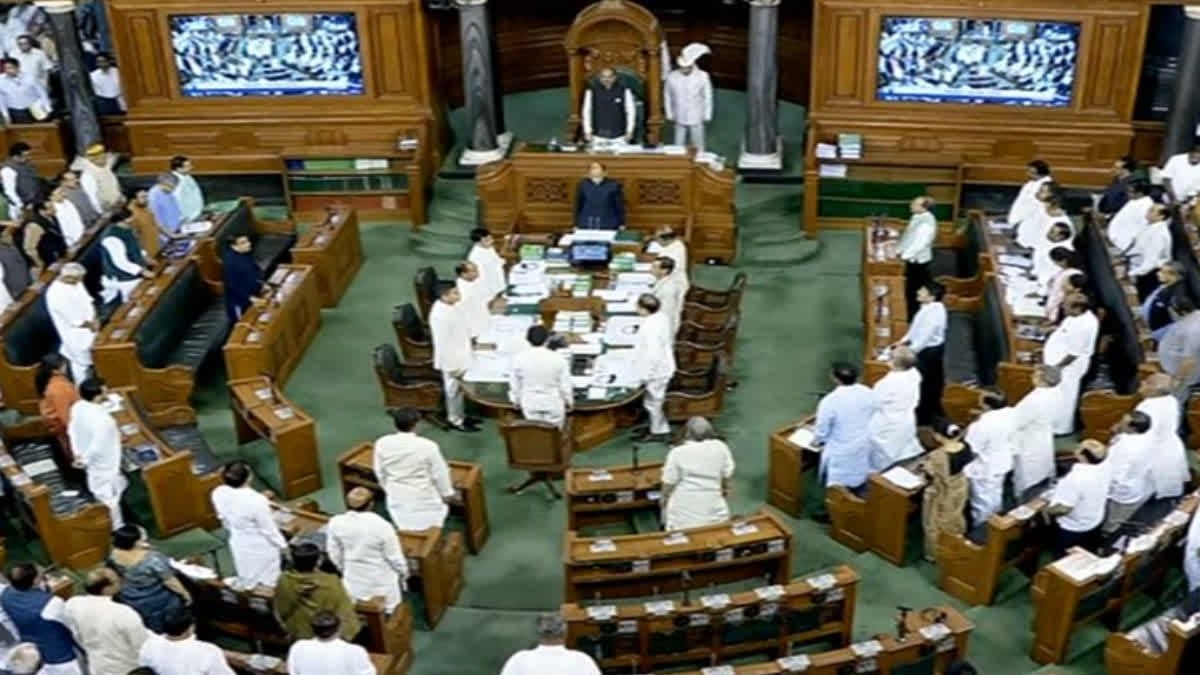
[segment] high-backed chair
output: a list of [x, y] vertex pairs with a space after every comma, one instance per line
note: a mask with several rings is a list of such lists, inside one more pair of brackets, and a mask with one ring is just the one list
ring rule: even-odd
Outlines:
[[411, 302], [394, 307], [392, 322], [400, 349], [406, 363], [413, 365], [428, 365], [432, 363], [433, 353], [430, 333], [428, 328], [421, 319], [416, 307]]
[[742, 299], [748, 278], [746, 272], [738, 272], [727, 290], [714, 290], [694, 285], [689, 287], [685, 299], [687, 303], [692, 303], [715, 309], [720, 309], [731, 306], [738, 310]]
[[383, 395], [383, 403], [386, 408], [412, 408], [421, 412], [428, 416], [440, 410], [443, 396], [441, 376], [436, 371], [426, 365], [407, 365], [402, 362], [393, 346], [384, 344], [375, 348], [373, 357], [375, 369]]
[[555, 500], [562, 498], [552, 481], [563, 476], [570, 463], [571, 449], [570, 436], [557, 426], [549, 423], [529, 420], [514, 420], [499, 427], [506, 445], [509, 468], [530, 472], [523, 482], [509, 487], [508, 492], [518, 494], [534, 483], [543, 482]]
[[723, 399], [726, 388], [725, 360], [718, 355], [707, 370], [699, 371], [677, 371], [670, 384], [665, 398], [664, 411], [668, 420], [672, 422], [683, 422], [694, 416], [713, 417], [723, 409]]
[[428, 323], [431, 306], [440, 296], [443, 289], [454, 284], [454, 280], [448, 281], [440, 280], [436, 271], [433, 267], [424, 267], [418, 270], [414, 278], [414, 292], [421, 319]]

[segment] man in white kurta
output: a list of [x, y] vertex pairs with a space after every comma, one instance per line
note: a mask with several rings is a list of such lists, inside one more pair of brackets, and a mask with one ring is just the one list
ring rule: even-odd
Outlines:
[[668, 74], [663, 89], [665, 118], [674, 124], [674, 145], [685, 145], [689, 140], [698, 153], [705, 151], [705, 124], [711, 121], [713, 112], [713, 86], [708, 73], [696, 66], [696, 60], [711, 52], [707, 46], [699, 43], [692, 43], [683, 48], [677, 60], [678, 68]]
[[1031, 271], [1035, 279], [1048, 294], [1050, 284], [1061, 268], [1050, 256], [1050, 252], [1055, 248], [1062, 247], [1074, 252], [1074, 247], [1069, 228], [1057, 222], [1046, 233], [1042, 240], [1033, 248], [1032, 259], [1033, 265]]
[[1037, 196], [1042, 184], [1053, 181], [1049, 167], [1044, 161], [1036, 160], [1028, 164], [1027, 171], [1027, 180], [1020, 189], [1017, 196], [1012, 203], [1007, 214], [1006, 221], [1015, 228], [1019, 239], [1023, 223], [1037, 219], [1041, 212], [1043, 207]]
[[236, 675], [228, 663], [222, 650], [214, 644], [195, 638], [194, 621], [190, 612], [177, 612], [168, 616], [165, 635], [152, 634], [146, 641], [138, 654], [138, 665], [150, 667], [156, 675]]
[[1110, 443], [1105, 461], [1111, 480], [1108, 496], [1109, 501], [1103, 529], [1104, 534], [1113, 534], [1126, 524], [1143, 505], [1153, 497], [1154, 487], [1151, 470], [1152, 436], [1149, 432], [1151, 428], [1151, 419], [1143, 413], [1134, 410], [1123, 418], [1116, 435]]
[[647, 253], [669, 258], [674, 261], [674, 276], [679, 278], [686, 292], [690, 287], [688, 266], [689, 262], [687, 245], [678, 235], [674, 227], [668, 225], [660, 227], [656, 233], [656, 242], [647, 247]]
[[846, 363], [834, 363], [831, 376], [836, 386], [834, 390], [821, 399], [817, 407], [814, 432], [814, 442], [820, 449], [819, 478], [825, 487], [838, 485], [855, 489], [865, 483], [871, 470], [870, 459], [872, 444], [869, 432], [870, 424], [880, 405], [873, 391], [858, 382], [858, 371], [853, 365]]
[[1130, 247], [1136, 234], [1146, 226], [1150, 207], [1155, 204], [1149, 194], [1149, 188], [1144, 182], [1134, 182], [1128, 187], [1130, 198], [1112, 218], [1107, 225], [1107, 233], [1109, 241], [1119, 250], [1124, 251]]
[[674, 341], [670, 320], [662, 311], [660, 301], [653, 294], [644, 294], [638, 299], [637, 310], [643, 321], [638, 331], [634, 351], [633, 373], [644, 384], [643, 406], [650, 418], [646, 437], [654, 441], [665, 442], [671, 430], [663, 408], [668, 385], [675, 372]]
[[109, 153], [103, 144], [94, 144], [86, 147], [86, 155], [77, 157], [72, 163], [70, 168], [79, 174], [81, 186], [88, 195], [91, 201], [97, 205], [100, 211], [106, 212], [126, 202], [119, 181], [113, 169], [119, 159], [115, 153]]
[[971, 526], [978, 526], [986, 521], [992, 514], [1000, 512], [1003, 506], [1003, 494], [1006, 477], [1013, 467], [1013, 457], [1016, 449], [1013, 442], [1015, 426], [1016, 411], [1007, 405], [1007, 401], [1002, 394], [988, 392], [979, 397], [984, 412], [967, 428], [964, 440], [975, 454], [975, 459], [964, 469], [969, 481], [970, 492]]
[[1054, 422], [1056, 412], [1061, 408], [1061, 373], [1057, 367], [1041, 365], [1034, 369], [1032, 380], [1034, 388], [1014, 406], [1013, 427], [1014, 434], [1012, 440], [1015, 453], [1013, 460], [1013, 482], [1015, 495], [1020, 499], [1026, 490], [1053, 477], [1055, 473]]
[[64, 238], [68, 247], [74, 247], [81, 239], [86, 229], [84, 222], [78, 210], [67, 197], [64, 189], [58, 188], [51, 193], [50, 199], [54, 204], [54, 215], [58, 222]]
[[1056, 484], [1050, 497], [1046, 513], [1056, 518], [1057, 530], [1052, 550], [1053, 555], [1060, 556], [1076, 545], [1089, 550], [1094, 547], [1105, 517], [1111, 480], [1110, 467], [1103, 463], [1108, 449], [1101, 443], [1093, 439], [1082, 441], [1075, 454], [1076, 462], [1065, 476]]
[[878, 408], [870, 418], [868, 432], [871, 444], [870, 467], [871, 471], [881, 471], [902, 460], [919, 455], [923, 450], [917, 438], [916, 409], [920, 399], [921, 374], [916, 367], [916, 357], [914, 352], [906, 347], [897, 347], [891, 351], [889, 372], [872, 386]]
[[441, 372], [443, 382], [447, 422], [458, 431], [478, 431], [476, 426], [467, 427], [464, 411], [464, 395], [462, 389], [462, 379], [473, 360], [470, 329], [467, 316], [460, 308], [461, 296], [456, 286], [444, 288], [440, 297], [432, 306], [429, 317], [433, 354], [433, 367]]
[[545, 422], [563, 428], [565, 424], [567, 411], [573, 407], [574, 394], [567, 354], [548, 349], [549, 332], [544, 326], [534, 325], [527, 330], [526, 337], [529, 347], [516, 355], [512, 360], [509, 381], [509, 397], [511, 402], [519, 407], [525, 419]]
[[339, 621], [334, 612], [322, 611], [314, 615], [312, 622], [314, 638], [298, 640], [290, 647], [287, 657], [288, 675], [376, 675], [377, 672], [365, 647], [342, 640], [338, 635]]
[[651, 272], [655, 280], [651, 292], [660, 302], [660, 310], [670, 321], [670, 334], [673, 341], [677, 334], [682, 318], [687, 291], [687, 287], [680, 277], [675, 272], [675, 260], [665, 256], [661, 256], [651, 265]]
[[1129, 247], [1124, 253], [1128, 256], [1129, 262], [1128, 274], [1135, 282], [1138, 293], [1139, 301], [1143, 301], [1159, 286], [1158, 269], [1172, 261], [1172, 239], [1166, 207], [1155, 203], [1149, 210], [1147, 216], [1147, 223], [1134, 237]]
[[402, 600], [401, 590], [409, 572], [407, 564], [395, 526], [373, 511], [373, 493], [366, 488], [357, 487], [347, 493], [346, 500], [348, 511], [330, 518], [327, 529], [326, 546], [328, 559], [342, 572], [343, 584], [350, 597], [357, 601], [365, 601], [382, 596], [387, 612], [392, 613]]
[[100, 242], [102, 250], [102, 300], [107, 303], [119, 299], [121, 303], [127, 302], [142, 280], [152, 277], [148, 262], [132, 225], [131, 215], [129, 211], [123, 209], [115, 215], [115, 221], [105, 233]]
[[217, 515], [229, 536], [229, 545], [233, 560], [237, 586], [245, 590], [261, 586], [273, 588], [278, 581], [281, 570], [282, 553], [288, 546], [274, 519], [269, 500], [250, 486], [251, 471], [244, 462], [236, 461], [226, 466], [223, 473], [224, 484], [214, 489], [211, 494], [211, 500]]
[[1170, 157], [1163, 167], [1162, 174], [1165, 186], [1174, 201], [1181, 202], [1200, 192], [1200, 140], [1193, 145], [1189, 152], [1176, 154]]
[[693, 417], [686, 425], [684, 442], [668, 451], [662, 474], [665, 501], [665, 528], [669, 531], [723, 522], [729, 520], [729, 509], [725, 497], [727, 484], [734, 472], [735, 464], [728, 445], [717, 437], [710, 423], [702, 417]]
[[505, 663], [499, 675], [601, 675], [601, 671], [591, 657], [583, 652], [565, 648], [567, 629], [566, 621], [557, 613], [544, 613], [537, 619], [538, 644], [535, 648], [517, 651]]
[[451, 481], [449, 468], [436, 442], [414, 433], [420, 415], [412, 409], [401, 409], [391, 412], [397, 432], [383, 436], [375, 441], [373, 452], [374, 472], [386, 495], [386, 505], [395, 528], [406, 531], [422, 531], [432, 527], [442, 527], [449, 510], [447, 502], [457, 494]]
[[1200, 517], [1193, 516], [1190, 523], [1184, 544], [1184, 569], [1187, 579], [1189, 592], [1193, 592], [1200, 588]]
[[184, 224], [199, 219], [205, 204], [202, 190], [192, 174], [192, 162], [188, 157], [176, 156], [171, 159], [171, 172], [178, 179], [178, 184], [172, 194], [178, 202]]
[[63, 621], [70, 630], [77, 643], [87, 655], [88, 669], [91, 675], [125, 675], [137, 666], [137, 654], [150, 634], [138, 613], [128, 605], [115, 602], [113, 598], [120, 589], [120, 579], [112, 569], [101, 567], [89, 572], [86, 584], [87, 594], [74, 596], [66, 600], [63, 610]]
[[75, 459], [76, 466], [85, 470], [88, 489], [95, 499], [109, 509], [112, 529], [116, 530], [124, 525], [119, 498], [128, 484], [121, 472], [122, 446], [121, 434], [114, 418], [100, 403], [106, 390], [104, 381], [96, 378], [89, 378], [79, 385], [80, 400], [71, 405], [67, 432]]
[[472, 341], [477, 339], [486, 332], [490, 321], [489, 303], [491, 298], [487, 296], [487, 290], [475, 264], [465, 260], [455, 267], [456, 279], [455, 284], [459, 292], [460, 300], [458, 307], [464, 315]]
[[46, 288], [45, 301], [48, 313], [60, 339], [60, 354], [71, 363], [72, 379], [76, 382], [84, 382], [93, 363], [91, 350], [99, 326], [93, 301], [82, 282], [85, 274], [85, 268], [80, 264], [71, 262], [63, 265], [57, 278]]
[[496, 251], [494, 238], [489, 231], [483, 228], [477, 228], [469, 234], [473, 244], [468, 255], [468, 260], [476, 265], [483, 285], [485, 297], [490, 301], [506, 290], [507, 286], [504, 260]]
[[1183, 494], [1185, 484], [1190, 480], [1190, 475], [1187, 451], [1179, 434], [1181, 414], [1178, 401], [1173, 394], [1173, 382], [1169, 375], [1158, 373], [1146, 378], [1140, 388], [1142, 398], [1135, 410], [1148, 416], [1151, 424], [1148, 434], [1150, 438], [1149, 445], [1151, 449], [1149, 459], [1154, 491], [1157, 498], [1176, 498]]
[[1043, 364], [1057, 366], [1061, 372], [1061, 382], [1059, 386], [1062, 396], [1054, 416], [1053, 426], [1055, 434], [1068, 434], [1074, 432], [1076, 411], [1080, 393], [1080, 384], [1089, 367], [1099, 333], [1099, 323], [1095, 315], [1089, 310], [1087, 298], [1081, 294], [1072, 294], [1064, 303], [1066, 316], [1056, 329], [1046, 339], [1043, 351]]

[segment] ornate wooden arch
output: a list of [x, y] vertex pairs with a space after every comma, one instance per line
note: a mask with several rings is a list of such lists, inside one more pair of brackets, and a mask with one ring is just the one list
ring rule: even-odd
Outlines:
[[580, 112], [585, 91], [592, 76], [604, 67], [621, 67], [636, 73], [644, 80], [646, 94], [643, 103], [645, 107], [646, 142], [653, 145], [659, 142], [664, 121], [663, 106], [663, 68], [661, 47], [665, 40], [664, 30], [656, 17], [641, 5], [623, 0], [602, 0], [584, 8], [577, 16], [565, 39], [570, 83], [569, 112], [566, 138], [577, 139], [581, 126]]

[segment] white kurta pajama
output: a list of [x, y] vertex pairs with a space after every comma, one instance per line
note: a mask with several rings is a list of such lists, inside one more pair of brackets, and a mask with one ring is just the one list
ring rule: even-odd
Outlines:
[[872, 387], [879, 407], [871, 417], [867, 429], [871, 443], [870, 468], [874, 471], [881, 471], [897, 462], [920, 454], [924, 451], [917, 439], [916, 408], [920, 399], [921, 373], [914, 367], [902, 371], [890, 371]]
[[1036, 195], [1042, 184], [1053, 180], [1049, 175], [1028, 181], [1022, 185], [1016, 198], [1010, 206], [1006, 221], [1016, 228], [1017, 243], [1031, 249], [1037, 240], [1036, 226], [1040, 225], [1037, 217], [1044, 212], [1044, 207]]
[[489, 301], [499, 294], [505, 291], [507, 287], [504, 261], [492, 247], [485, 247], [477, 244], [471, 247], [468, 257], [468, 261], [473, 263], [477, 266], [479, 273], [479, 281], [482, 282], [485, 294]]
[[1115, 532], [1128, 522], [1142, 505], [1154, 495], [1154, 487], [1151, 469], [1152, 437], [1150, 433], [1139, 434], [1123, 433], [1116, 436], [1111, 442], [1104, 463], [1108, 470], [1111, 480], [1108, 496], [1109, 501], [1104, 530], [1110, 533]]
[[566, 353], [553, 351], [544, 346], [531, 346], [515, 356], [512, 361], [509, 382], [509, 397], [511, 402], [518, 406], [526, 419], [546, 422], [561, 427], [565, 425], [567, 405], [573, 401], [574, 392]]
[[681, 70], [674, 70], [667, 76], [663, 91], [665, 118], [674, 123], [674, 145], [685, 145], [689, 136], [698, 153], [705, 151], [705, 124], [712, 120], [713, 108], [713, 88], [709, 74], [697, 67], [693, 67], [691, 73], [686, 74]]
[[288, 675], [378, 675], [365, 647], [350, 643], [336, 637], [326, 640], [315, 638], [296, 641], [289, 649], [287, 659]]
[[643, 405], [649, 416], [649, 430], [652, 435], [669, 434], [670, 428], [663, 409], [667, 387], [676, 369], [674, 354], [674, 337], [671, 331], [670, 319], [661, 310], [645, 317], [638, 332], [634, 353], [634, 362], [633, 371], [645, 386]]
[[1115, 247], [1123, 251], [1129, 248], [1138, 232], [1144, 229], [1148, 222], [1147, 216], [1150, 208], [1154, 203], [1151, 197], [1143, 196], [1126, 202], [1109, 221], [1107, 228], [1108, 237]]
[[676, 238], [661, 249], [658, 256], [671, 258], [674, 261], [675, 265], [672, 275], [680, 280], [684, 288], [685, 292], [690, 288], [688, 263], [688, 253], [686, 245], [681, 239]]
[[124, 280], [110, 276], [102, 276], [102, 300], [107, 303], [119, 297], [122, 303], [127, 302], [142, 280], [141, 275], [146, 272], [146, 268], [132, 260], [124, 240], [115, 236], [105, 236], [101, 241], [101, 245], [116, 268], [130, 275], [135, 275], [135, 278]]
[[347, 511], [330, 519], [327, 530], [327, 552], [329, 560], [342, 571], [343, 584], [351, 598], [358, 601], [364, 601], [383, 596], [386, 609], [390, 614], [402, 601], [401, 587], [408, 575], [408, 567], [395, 526], [374, 512]]
[[461, 301], [455, 306], [464, 314], [471, 339], [476, 339], [483, 335], [487, 330], [490, 320], [489, 302], [491, 298], [486, 295], [486, 290], [481, 276], [472, 282], [460, 277], [455, 282], [461, 296]]
[[80, 383], [84, 381], [93, 362], [91, 350], [96, 335], [93, 329], [84, 325], [96, 320], [96, 314], [92, 299], [82, 282], [68, 284], [56, 279], [47, 288], [45, 298], [48, 313], [61, 341], [59, 353], [71, 363], [73, 381]]
[[1053, 425], [1057, 411], [1061, 408], [1062, 393], [1059, 387], [1036, 387], [1014, 406], [1013, 427], [1014, 433], [1012, 442], [1015, 450], [1013, 465], [1013, 476], [1014, 490], [1018, 498], [1028, 489], [1054, 476], [1055, 470], [1054, 430]]
[[1151, 420], [1151, 426], [1147, 433], [1150, 437], [1150, 461], [1155, 494], [1159, 498], [1169, 498], [1178, 497], [1183, 494], [1184, 486], [1190, 479], [1187, 451], [1178, 433], [1181, 415], [1178, 400], [1171, 395], [1144, 398], [1137, 406], [1136, 410], [1145, 413]]
[[86, 229], [79, 211], [69, 199], [65, 199], [54, 203], [54, 213], [68, 247], [72, 247], [80, 241]]
[[465, 423], [464, 402], [461, 378], [472, 362], [471, 334], [467, 316], [459, 304], [450, 305], [438, 299], [432, 306], [429, 318], [433, 352], [433, 367], [442, 373], [448, 420], [452, 426], [460, 427]]
[[386, 495], [386, 504], [395, 528], [406, 531], [422, 531], [432, 527], [442, 527], [450, 509], [445, 500], [456, 495], [450, 476], [449, 468], [436, 443], [410, 432], [398, 432], [378, 438], [374, 446], [373, 459], [375, 474]]
[[664, 486], [674, 486], [665, 510], [666, 519], [665, 526], [666, 530], [675, 530], [723, 522], [729, 520], [729, 509], [722, 489], [723, 481], [732, 477], [735, 465], [730, 449], [723, 441], [711, 439], [703, 441], [689, 441], [670, 449], [663, 468], [662, 478]]
[[88, 669], [91, 675], [126, 675], [137, 666], [137, 654], [150, 634], [138, 613], [130, 607], [116, 602], [111, 597], [92, 595], [79, 595], [66, 600], [63, 611], [63, 622], [67, 625], [78, 644], [87, 655]]
[[68, 428], [68, 435], [75, 458], [85, 466], [87, 487], [92, 496], [109, 510], [113, 531], [124, 525], [120, 504], [121, 495], [127, 486], [127, 482], [121, 472], [122, 447], [121, 434], [114, 418], [102, 405], [88, 401], [80, 400], [71, 405]]
[[269, 501], [265, 496], [248, 486], [238, 488], [222, 485], [212, 490], [211, 497], [216, 513], [229, 535], [229, 543], [238, 584], [244, 589], [259, 586], [274, 587], [280, 577], [282, 549], [286, 547], [286, 541], [274, 520]]
[[670, 319], [670, 334], [673, 340], [677, 334], [682, 318], [687, 287], [674, 273], [655, 281], [651, 293], [660, 300], [659, 314], [663, 314]]
[[1057, 366], [1068, 354], [1076, 357], [1070, 364], [1060, 369], [1062, 378], [1058, 387], [1062, 396], [1054, 415], [1053, 427], [1055, 435], [1072, 433], [1075, 428], [1075, 416], [1080, 393], [1080, 383], [1089, 368], [1099, 331], [1099, 322], [1090, 310], [1076, 316], [1067, 316], [1049, 336], [1044, 344], [1043, 363]]
[[562, 645], [540, 645], [532, 649], [523, 650], [513, 654], [505, 663], [499, 675], [602, 675], [600, 670], [590, 656], [580, 651], [568, 649]]
[[178, 184], [172, 194], [178, 202], [184, 223], [191, 222], [199, 219], [204, 207], [204, 198], [203, 193], [193, 175], [176, 171], [172, 173], [178, 180]]
[[1061, 247], [1074, 251], [1073, 241], [1069, 239], [1058, 242], [1051, 242], [1048, 237], [1043, 237], [1043, 241], [1034, 247], [1032, 257], [1033, 266], [1031, 270], [1035, 279], [1042, 288], [1042, 294], [1049, 296], [1051, 285], [1062, 268], [1050, 258], [1050, 253], [1054, 248]]
[[1003, 494], [1006, 475], [1013, 469], [1013, 459], [1016, 449], [1014, 439], [1018, 413], [1013, 407], [986, 411], [967, 428], [964, 440], [977, 457], [964, 469], [970, 484], [970, 503], [973, 527], [985, 522], [991, 514], [1000, 512], [1003, 506]]

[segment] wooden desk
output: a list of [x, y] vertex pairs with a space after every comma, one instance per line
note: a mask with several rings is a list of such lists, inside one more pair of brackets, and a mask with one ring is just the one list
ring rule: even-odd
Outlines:
[[[468, 548], [472, 554], [479, 554], [490, 535], [490, 528], [485, 499], [482, 470], [478, 464], [460, 461], [448, 461], [452, 482], [458, 494], [457, 499], [450, 504], [451, 511], [460, 515], [465, 522]], [[378, 497], [385, 497], [384, 490], [379, 484], [374, 472], [373, 443], [366, 442], [353, 447], [338, 458], [338, 466], [343, 494], [356, 486], [364, 486], [374, 491]]]
[[1166, 624], [1165, 629], [1167, 644], [1166, 650], [1162, 653], [1153, 652], [1121, 631], [1109, 634], [1105, 649], [1105, 661], [1108, 675], [1178, 675], [1195, 672], [1197, 647], [1200, 643], [1200, 624], [1172, 618]]
[[585, 179], [589, 164], [597, 160], [607, 166], [609, 177], [623, 185], [626, 208], [626, 226], [649, 234], [663, 224], [678, 225], [684, 231], [690, 258], [699, 261], [711, 259], [730, 264], [736, 255], [737, 239], [734, 204], [735, 173], [731, 170], [715, 171], [706, 164], [695, 164], [691, 155], [669, 156], [658, 154], [591, 154], [584, 152], [547, 152], [543, 146], [520, 143], [507, 160], [481, 166], [477, 174], [477, 194], [484, 207], [484, 226], [495, 234], [561, 232], [574, 227], [574, 203], [579, 182]]
[[662, 474], [663, 462], [640, 464], [636, 470], [630, 465], [612, 467], [568, 469], [564, 477], [567, 511], [567, 529], [574, 530], [612, 523], [626, 522], [637, 511], [660, 510], [662, 506]]
[[[923, 486], [911, 489], [903, 488], [890, 482], [878, 472], [869, 474], [864, 496], [859, 498], [843, 486], [831, 486], [826, 491], [825, 501], [831, 520], [830, 537], [855, 551], [870, 550], [892, 563], [901, 566], [905, 564], [909, 524], [915, 514], [921, 511]], [[915, 458], [902, 464], [912, 470], [921, 458]]]
[[235, 380], [267, 375], [280, 385], [285, 384], [321, 327], [321, 305], [316, 276], [312, 267], [305, 265], [279, 265], [271, 275], [263, 295], [263, 302], [257, 302], [247, 309], [230, 333], [223, 348], [227, 378]]
[[[733, 594], [703, 595], [696, 601], [676, 603], [653, 612], [643, 603], [590, 607], [568, 604], [560, 609], [567, 622], [567, 647], [589, 653], [602, 668], [633, 672], [649, 672], [657, 668], [699, 663], [719, 663], [753, 654], [786, 655], [795, 646], [827, 641], [837, 647], [850, 643], [859, 575], [845, 564], [824, 574], [815, 573], [780, 586]], [[611, 618], [601, 618], [601, 613], [611, 613]]]
[[820, 460], [819, 452], [795, 444], [788, 440], [792, 433], [802, 426], [811, 426], [815, 421], [815, 417], [811, 415], [800, 421], [792, 422], [772, 432], [768, 437], [768, 484], [767, 503], [794, 517], [802, 517], [805, 506], [805, 496], [809, 471], [818, 467]]
[[1124, 554], [1111, 574], [1094, 574], [1078, 580], [1062, 571], [1060, 566], [1077, 561], [1094, 561], [1099, 557], [1078, 548], [1064, 558], [1041, 569], [1033, 579], [1032, 597], [1034, 607], [1033, 636], [1030, 658], [1039, 663], [1063, 663], [1067, 657], [1070, 639], [1075, 627], [1090, 620], [1099, 619], [1111, 629], [1115, 629], [1123, 607], [1133, 594], [1158, 582], [1169, 567], [1179, 567], [1179, 554], [1176, 544], [1186, 535], [1188, 524], [1200, 501], [1200, 493], [1194, 493], [1184, 498], [1173, 514], [1165, 518], [1150, 531], [1154, 542], [1148, 550]]
[[862, 254], [863, 282], [864, 357], [863, 382], [869, 386], [887, 374], [889, 365], [882, 357], [886, 349], [904, 336], [908, 329], [904, 263], [898, 258], [899, 230], [880, 223], [878, 228], [869, 220], [864, 231]]
[[939, 587], [965, 602], [975, 605], [989, 605], [993, 602], [1000, 578], [1004, 571], [1016, 567], [1033, 577], [1042, 547], [1035, 534], [1039, 529], [1038, 515], [1047, 504], [1047, 499], [1038, 496], [1006, 513], [990, 515], [986, 525], [986, 538], [982, 544], [976, 544], [964, 534], [940, 533], [936, 560], [939, 570]]
[[264, 376], [228, 381], [237, 439], [240, 445], [261, 438], [268, 440], [276, 447], [281, 479], [281, 493], [285, 499], [292, 499], [316, 490], [322, 486], [315, 423], [311, 417], [288, 400], [274, 383]]
[[300, 236], [292, 250], [293, 263], [312, 266], [322, 306], [328, 308], [336, 306], [362, 266], [364, 258], [357, 213], [354, 209], [343, 206], [328, 207], [324, 220], [310, 228]]
[[[831, 651], [808, 654], [789, 662], [777, 660], [759, 664], [732, 666], [720, 675], [784, 675], [803, 671], [806, 675], [844, 675], [848, 673], [871, 673], [875, 675], [891, 675], [906, 667], [915, 667], [917, 672], [943, 673], [951, 663], [966, 658], [969, 635], [975, 624], [954, 609], [946, 605], [911, 613], [904, 623], [905, 633], [904, 637], [886, 635]], [[925, 615], [944, 615], [939, 627]], [[694, 671], [678, 675], [713, 675], [708, 671]]]
[[[223, 650], [228, 663], [233, 670], [241, 675], [288, 675], [288, 669], [286, 659], [280, 659], [276, 665], [269, 670], [254, 669], [250, 664], [251, 654], [227, 650]], [[369, 657], [377, 675], [404, 675], [411, 664], [411, 658], [401, 663], [392, 655], [373, 653], [369, 653]]]
[[[791, 579], [791, 532], [779, 517], [761, 508], [757, 513], [741, 519], [748, 531], [737, 534], [733, 533], [734, 523], [725, 523], [683, 530], [671, 535], [660, 532], [604, 538], [584, 538], [569, 530], [565, 535], [564, 546], [565, 599], [569, 602], [578, 602], [584, 599], [632, 597], [678, 592], [682, 589], [684, 571], [690, 575], [692, 587], [765, 577], [780, 585]], [[667, 543], [667, 536], [680, 535], [679, 542]]]
[[[462, 534], [455, 532], [444, 532], [437, 527], [418, 532], [397, 531], [409, 568], [410, 581], [416, 581], [419, 585], [425, 607], [425, 618], [430, 629], [435, 628], [449, 606], [456, 601], [464, 584], [463, 569], [464, 547]], [[291, 508], [274, 503], [277, 523], [288, 537], [317, 532], [327, 527], [330, 516], [317, 512], [315, 508]]]

